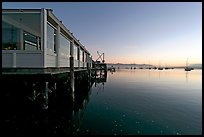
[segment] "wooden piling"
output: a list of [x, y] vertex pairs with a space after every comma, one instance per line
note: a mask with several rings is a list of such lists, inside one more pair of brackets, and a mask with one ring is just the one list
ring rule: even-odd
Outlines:
[[70, 78], [71, 86], [70, 84], [71, 88], [72, 99], [74, 102], [74, 97], [75, 99], [74, 94], [75, 89], [74, 86], [74, 46], [73, 48], [74, 44], [74, 40], [73, 39], [70, 43]]
[[43, 104], [42, 108], [44, 109], [48, 109], [48, 94], [49, 90], [48, 86], [48, 82], [43, 83], [45, 84], [45, 88], [42, 92], [44, 93], [42, 93], [43, 97], [43, 101], [42, 104], [43, 102], [42, 106]]

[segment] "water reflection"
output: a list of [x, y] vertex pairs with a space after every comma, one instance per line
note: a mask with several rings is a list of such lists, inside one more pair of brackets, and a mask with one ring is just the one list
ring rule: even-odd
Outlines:
[[[14, 78], [7, 80], [3, 80], [1, 93], [3, 96], [3, 130], [7, 135], [11, 134], [20, 135], [70, 135], [74, 134], [85, 135], [83, 134], [127, 135], [143, 134], [148, 135], [178, 135], [182, 134], [191, 135], [198, 135], [202, 134], [202, 70], [195, 70], [186, 73], [183, 69], [165, 70], [160, 71], [151, 69], [151, 70], [142, 69], [128, 70], [118, 69], [113, 73], [108, 71], [108, 81], [105, 75], [100, 74], [89, 79], [83, 79], [79, 76], [75, 81], [78, 88], [75, 93], [75, 102], [72, 101], [69, 88], [69, 82], [65, 80], [57, 81], [44, 81], [40, 79], [33, 79], [21, 80]], [[46, 111], [47, 103], [49, 107]], [[45, 98], [49, 99], [48, 103]]]
[[186, 71], [186, 83], [188, 83], [188, 71]]
[[69, 85], [69, 81], [63, 80], [49, 81], [45, 81], [41, 79], [33, 79], [30, 77], [26, 79], [22, 78], [21, 79], [9, 78], [10, 79], [4, 78], [3, 80], [2, 85], [3, 104], [4, 102], [3, 111], [3, 131], [7, 135], [70, 135], [75, 134], [80, 131], [81, 120], [83, 117], [84, 110], [85, 110], [90, 98], [92, 85], [100, 84], [104, 84], [106, 81], [107, 75], [99, 77], [87, 80], [88, 79], [81, 80], [81, 84], [77, 78], [76, 80], [76, 91], [74, 92], [75, 96], [75, 100], [73, 103]]
[[[183, 69], [165, 70], [149, 70], [143, 69], [127, 70], [119, 69], [114, 74], [108, 73], [108, 81], [105, 85], [104, 92], [97, 94], [98, 88], [93, 86], [91, 99], [84, 113], [83, 121], [80, 130], [80, 134], [97, 135], [148, 135], [198, 135], [202, 134], [202, 70], [198, 70], [192, 71], [187, 74]], [[188, 83], [186, 83], [186, 77], [187, 75]]]

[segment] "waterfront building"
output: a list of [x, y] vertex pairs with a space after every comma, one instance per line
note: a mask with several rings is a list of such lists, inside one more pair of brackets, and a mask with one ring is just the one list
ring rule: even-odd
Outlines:
[[85, 46], [80, 43], [79, 40], [74, 37], [73, 33], [70, 32], [68, 28], [63, 25], [63, 22], [58, 19], [53, 13], [52, 9], [3, 9], [2, 12], [2, 68], [44, 68], [70, 68], [70, 57], [74, 57], [74, 68], [83, 68], [92, 67], [92, 56], [85, 47]]

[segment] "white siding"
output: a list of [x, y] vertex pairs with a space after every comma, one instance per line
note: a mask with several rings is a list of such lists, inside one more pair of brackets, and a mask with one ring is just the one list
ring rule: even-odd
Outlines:
[[57, 58], [57, 57], [55, 53], [51, 53], [48, 49], [47, 51], [46, 60], [46, 67], [56, 67], [57, 63], [56, 64]]
[[87, 63], [85, 61], [84, 65], [85, 69], [87, 67]]
[[74, 59], [74, 67], [79, 67], [78, 60]]
[[60, 67], [70, 67], [70, 62], [68, 56], [67, 58], [65, 57], [60, 57]]
[[[8, 67], [9, 68], [13, 68], [13, 63], [17, 64], [16, 65], [16, 68], [43, 68], [43, 64], [42, 51], [23, 51], [19, 50], [18, 52], [18, 50], [12, 51], [13, 50], [7, 51], [8, 50], [4, 51], [3, 49], [2, 54], [2, 67], [4, 68]], [[16, 54], [16, 62], [14, 62], [13, 58], [13, 54]]]
[[80, 60], [80, 67], [84, 67], [83, 64], [82, 60], [81, 62]]
[[8, 67], [12, 67], [13, 65], [13, 54], [11, 53], [6, 53], [2, 52], [2, 67], [4, 68]]
[[24, 54], [20, 53], [17, 53], [16, 56], [16, 67], [26, 67], [37, 68], [41, 68], [43, 64], [42, 63], [42, 57], [41, 55], [43, 54], [39, 53], [22, 53]]

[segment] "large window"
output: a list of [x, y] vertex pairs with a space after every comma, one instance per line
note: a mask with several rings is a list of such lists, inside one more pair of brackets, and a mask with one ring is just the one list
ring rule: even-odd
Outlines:
[[60, 35], [60, 41], [61, 55], [64, 56], [69, 57], [70, 55], [70, 42], [66, 37], [61, 34]]
[[22, 40], [23, 47], [21, 48], [20, 36], [21, 37], [20, 29], [16, 27], [5, 22], [2, 22], [2, 49], [5, 50], [36, 50], [40, 50], [40, 37], [38, 37], [28, 32], [24, 31], [23, 32], [23, 42]]
[[84, 54], [83, 61], [86, 62], [86, 58], [88, 57], [86, 57], [87, 55], [84, 51]]
[[78, 47], [74, 44], [73, 48], [74, 46], [74, 59], [77, 60], [78, 60]]
[[24, 49], [27, 50], [36, 50], [40, 49], [40, 38], [39, 38], [36, 36], [32, 34], [25, 31], [23, 32], [24, 40]]
[[[35, 36], [39, 36], [40, 36], [41, 32], [41, 11], [36, 12], [37, 10], [32, 13], [32, 11], [28, 11], [28, 13], [26, 10], [22, 12], [8, 12], [3, 10], [2, 13], [2, 49], [5, 50], [33, 50], [40, 49], [40, 41], [37, 40], [41, 40], [40, 39]], [[36, 35], [33, 37], [32, 34]], [[38, 49], [37, 47], [36, 45], [38, 45]]]
[[56, 32], [55, 28], [53, 28], [48, 22], [47, 27], [47, 47], [51, 52], [56, 53]]
[[80, 48], [80, 61], [84, 62], [83, 61], [83, 52]]
[[16, 27], [12, 25], [2, 21], [2, 49], [5, 50], [17, 50], [20, 46], [20, 38], [18, 37], [19, 35], [20, 30]]

